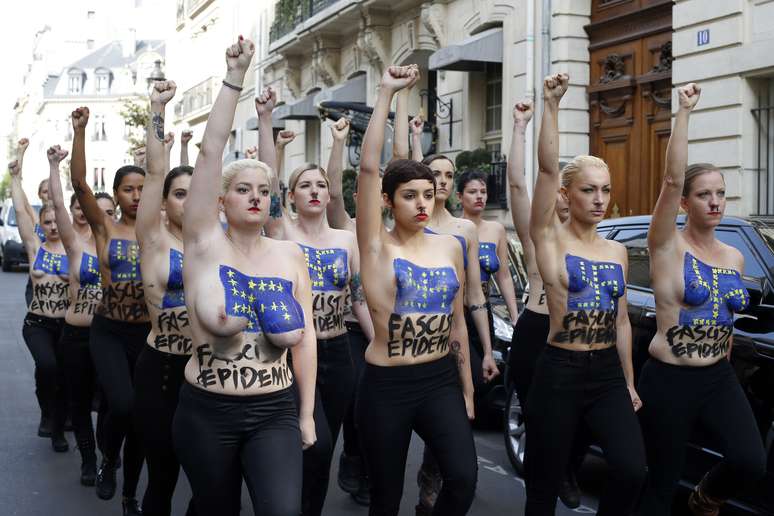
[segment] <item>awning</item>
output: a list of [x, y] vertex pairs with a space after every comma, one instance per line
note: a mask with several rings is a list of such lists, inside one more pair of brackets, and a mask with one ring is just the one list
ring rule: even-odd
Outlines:
[[366, 74], [361, 74], [338, 85], [324, 90], [316, 94], [314, 103], [316, 107], [323, 102], [333, 101], [344, 102], [365, 103], [367, 90], [366, 79]]
[[292, 104], [288, 104], [275, 108], [274, 113], [277, 113], [277, 120], [300, 120], [315, 119], [319, 118], [319, 114], [316, 108], [315, 98], [319, 92], [315, 92], [306, 96]]
[[429, 57], [429, 70], [476, 71], [485, 71], [486, 63], [502, 63], [503, 57], [503, 39], [502, 28], [494, 28], [472, 36], [458, 44], [445, 47], [438, 50]]

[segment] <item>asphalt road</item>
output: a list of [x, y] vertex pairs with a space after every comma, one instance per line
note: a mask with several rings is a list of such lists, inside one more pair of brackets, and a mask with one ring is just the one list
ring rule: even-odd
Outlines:
[[[52, 451], [49, 439], [43, 439], [36, 436], [39, 413], [34, 394], [33, 361], [22, 339], [21, 328], [26, 309], [24, 303], [25, 273], [0, 273], [0, 515], [39, 516], [121, 515], [120, 495], [108, 502], [97, 499], [93, 488], [82, 487], [79, 483], [80, 460], [72, 434], [66, 434], [72, 448], [68, 453], [57, 454]], [[479, 465], [477, 494], [469, 515], [523, 515], [524, 495], [523, 481], [515, 476], [506, 456], [501, 435], [496, 428], [476, 428], [475, 436]], [[588, 459], [580, 480], [586, 492], [581, 507], [572, 512], [558, 503], [556, 515], [595, 514], [596, 498], [592, 493], [600, 493], [604, 468], [598, 460]], [[415, 436], [412, 442], [408, 461], [401, 515], [413, 515], [417, 497], [416, 472], [421, 460], [421, 441]], [[367, 509], [357, 505], [336, 484], [334, 471], [324, 512], [326, 516], [351, 515], [367, 515]], [[185, 475], [181, 474], [173, 505], [173, 515], [183, 515], [191, 492]], [[254, 515], [247, 491], [243, 489], [243, 515]], [[144, 474], [138, 492], [143, 494], [145, 487]], [[338, 450], [333, 461], [335, 471], [338, 460]]]

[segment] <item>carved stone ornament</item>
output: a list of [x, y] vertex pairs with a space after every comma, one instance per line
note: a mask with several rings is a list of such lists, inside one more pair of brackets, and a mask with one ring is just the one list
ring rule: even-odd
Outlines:
[[672, 51], [672, 40], [666, 42], [661, 46], [660, 50], [659, 63], [653, 67], [652, 72], [659, 73], [667, 72], [671, 71], [672, 67], [673, 58]]
[[602, 68], [602, 75], [600, 76], [599, 83], [603, 84], [615, 81], [623, 77], [625, 72], [625, 65], [623, 57], [616, 53], [611, 53], [605, 59]]
[[285, 59], [284, 78], [284, 82], [286, 87], [294, 98], [300, 98], [301, 94], [301, 67], [299, 62], [295, 59]]
[[388, 62], [389, 53], [384, 38], [380, 32], [372, 27], [365, 25], [365, 19], [361, 24], [361, 30], [358, 35], [356, 45], [360, 53], [369, 61], [370, 65], [381, 72], [384, 68], [384, 63]]
[[432, 37], [434, 42], [439, 49], [446, 45], [446, 36], [444, 24], [444, 6], [438, 3], [424, 2], [421, 7], [420, 17], [423, 25]]
[[339, 53], [338, 49], [326, 48], [322, 42], [319, 40], [315, 42], [315, 49], [312, 58], [312, 69], [315, 84], [323, 83], [326, 87], [331, 87], [339, 82], [339, 74], [337, 73]]

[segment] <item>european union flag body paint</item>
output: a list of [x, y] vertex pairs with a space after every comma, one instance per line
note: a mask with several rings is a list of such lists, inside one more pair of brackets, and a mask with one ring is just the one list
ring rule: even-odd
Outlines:
[[231, 267], [221, 265], [219, 271], [220, 279], [225, 291], [226, 313], [228, 315], [247, 318], [248, 322], [245, 332], [283, 333], [304, 328], [304, 315], [300, 305], [293, 296], [292, 282], [284, 279], [275, 277], [256, 277], [246, 275]]
[[139, 257], [139, 246], [136, 240], [112, 239], [109, 245], [109, 253], [108, 255], [112, 282], [135, 281], [142, 281]]
[[170, 249], [169, 260], [169, 271], [165, 294], [162, 301], [162, 309], [166, 309], [184, 306], [185, 302], [183, 280], [183, 253], [175, 249]]
[[453, 267], [424, 268], [401, 258], [395, 258], [393, 262], [397, 286], [394, 312], [401, 315], [420, 313], [427, 314], [450, 314], [454, 298], [459, 288], [459, 282]]
[[565, 261], [569, 279], [567, 307], [569, 311], [586, 310], [615, 311], [617, 307], [617, 301], [625, 291], [625, 283], [622, 266], [618, 263], [606, 262], [599, 262], [568, 254]]
[[69, 274], [68, 257], [62, 254], [50, 253], [41, 246], [38, 250], [33, 266], [33, 270], [40, 271], [53, 275], [65, 276]]
[[81, 288], [99, 288], [101, 285], [101, 279], [99, 271], [98, 260], [96, 256], [83, 252], [79, 273], [79, 283]]
[[679, 324], [691, 326], [731, 326], [733, 322], [733, 313], [745, 309], [749, 303], [749, 295], [743, 284], [738, 271], [731, 269], [715, 267], [701, 261], [686, 251], [684, 259], [684, 302], [691, 308], [681, 308], [679, 316]]
[[488, 282], [492, 274], [493, 274], [499, 270], [500, 264], [499, 258], [497, 255], [497, 244], [490, 242], [479, 242], [479, 257], [481, 282]]
[[348, 257], [346, 249], [334, 248], [319, 249], [299, 244], [303, 252], [309, 273], [313, 291], [340, 291], [344, 289], [347, 283], [349, 273], [348, 268]]
[[[468, 261], [467, 245], [466, 240], [463, 236], [457, 235], [452, 235], [458, 240], [462, 248], [464, 269], [467, 269]], [[438, 233], [426, 227], [423, 232], [427, 234], [438, 235]]]

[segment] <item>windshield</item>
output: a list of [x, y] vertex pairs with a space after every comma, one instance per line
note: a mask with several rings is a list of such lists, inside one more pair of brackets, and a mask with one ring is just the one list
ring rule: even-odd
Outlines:
[[[10, 205], [8, 215], [8, 220], [7, 224], [10, 226], [15, 227], [18, 225], [16, 217], [16, 212], [14, 206]], [[42, 206], [40, 205], [33, 205], [32, 207], [35, 212], [39, 213]]]

